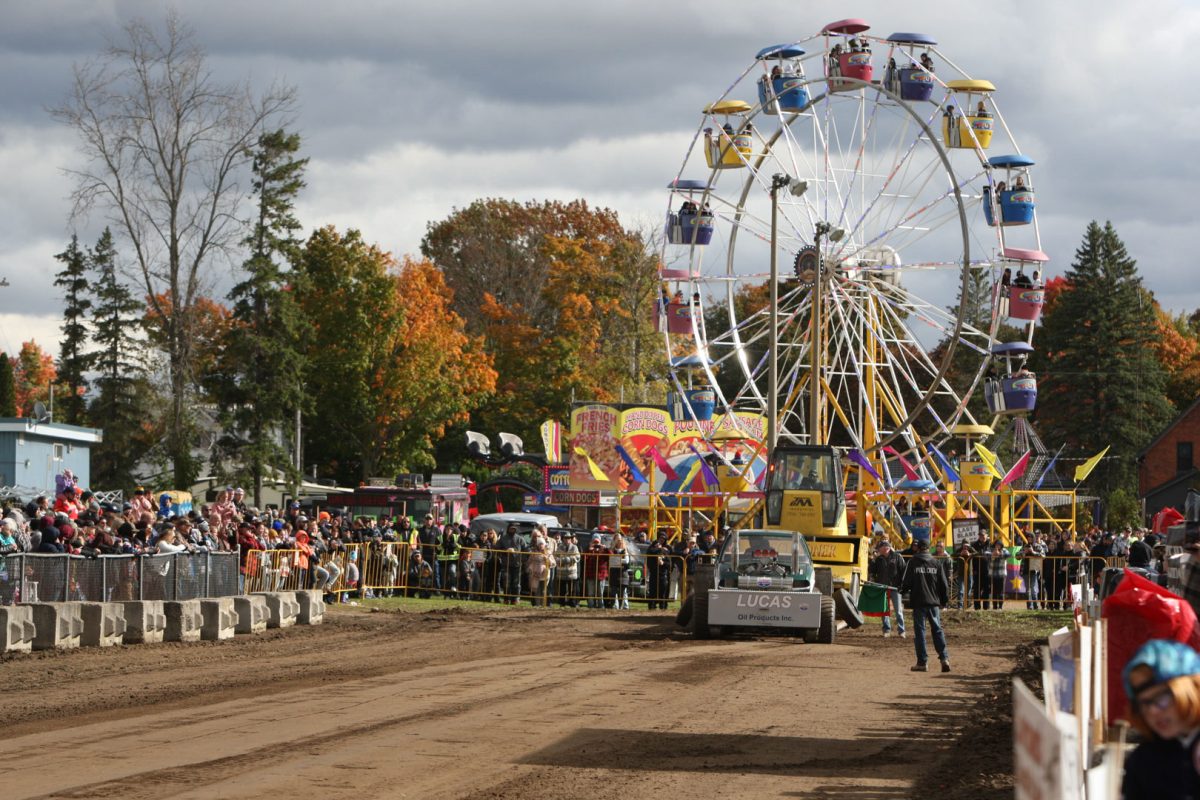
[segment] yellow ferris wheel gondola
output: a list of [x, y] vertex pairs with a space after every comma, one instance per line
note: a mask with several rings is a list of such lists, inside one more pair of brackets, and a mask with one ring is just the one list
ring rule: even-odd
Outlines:
[[[710, 117], [720, 117], [724, 120], [715, 132], [712, 126], [704, 129], [706, 162], [710, 169], [732, 169], [744, 167], [753, 153], [753, 125], [746, 116], [752, 111], [752, 107], [746, 102], [739, 100], [724, 100], [708, 105], [703, 112]], [[736, 127], [731, 119], [738, 122]]]

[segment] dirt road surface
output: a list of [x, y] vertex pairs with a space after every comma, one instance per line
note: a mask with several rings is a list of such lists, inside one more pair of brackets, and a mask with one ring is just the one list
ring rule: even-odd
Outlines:
[[[979, 772], [995, 771], [1001, 797], [1011, 747], [1002, 726], [981, 727], [1006, 700], [1003, 690], [1021, 634], [967, 621], [949, 623], [953, 673], [912, 674], [912, 641], [881, 638], [877, 621], [827, 647], [772, 637], [701, 642], [676, 632], [670, 617], [644, 613], [515, 611], [380, 613], [344, 608], [331, 612], [324, 626], [275, 631], [222, 643], [170, 644], [9, 657], [0, 663], [0, 708], [4, 745], [0, 750], [0, 795], [6, 798], [372, 798], [584, 798], [594, 800], [664, 797], [888, 798], [978, 796]], [[976, 776], [969, 795], [959, 785], [965, 771]]]

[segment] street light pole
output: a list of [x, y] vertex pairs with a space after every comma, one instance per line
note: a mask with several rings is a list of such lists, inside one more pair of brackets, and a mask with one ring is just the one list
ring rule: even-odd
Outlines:
[[769, 295], [769, 328], [767, 430], [767, 452], [768, 464], [775, 453], [778, 437], [778, 273], [777, 248], [777, 192], [791, 183], [790, 176], [779, 173], [772, 177], [770, 193], [771, 202], [770, 259]]
[[815, 276], [812, 290], [810, 348], [810, 400], [809, 443], [816, 445], [824, 443], [821, 432], [820, 395], [822, 390], [820, 370], [823, 346], [822, 341], [822, 298], [823, 264], [822, 239], [831, 231], [831, 224], [821, 221], [816, 224], [814, 245], [816, 252]]

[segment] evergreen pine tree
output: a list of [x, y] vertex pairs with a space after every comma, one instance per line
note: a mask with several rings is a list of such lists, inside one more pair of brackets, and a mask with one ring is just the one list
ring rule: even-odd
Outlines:
[[218, 452], [229, 456], [235, 465], [234, 474], [242, 474], [253, 487], [253, 504], [261, 506], [264, 477], [272, 470], [283, 470], [293, 482], [298, 478], [285, 445], [296, 411], [303, 408], [304, 395], [301, 390], [303, 363], [302, 325], [293, 294], [298, 274], [290, 268], [302, 243], [295, 237], [301, 227], [294, 214], [295, 197], [304, 186], [303, 171], [309, 159], [296, 159], [301, 137], [279, 130], [260, 137], [253, 161], [253, 187], [258, 199], [258, 214], [251, 234], [246, 241], [251, 253], [243, 266], [247, 276], [230, 291], [233, 321], [222, 362], [229, 367], [211, 383], [221, 406], [225, 432], [218, 443]]
[[97, 391], [90, 408], [90, 416], [104, 431], [104, 438], [92, 449], [91, 466], [92, 485], [102, 488], [131, 490], [135, 484], [134, 467], [150, 447], [152, 434], [145, 425], [150, 404], [151, 388], [142, 361], [142, 346], [136, 335], [144, 307], [120, 280], [116, 269], [116, 254], [111, 233], [106, 229], [88, 255], [88, 265], [94, 276], [93, 342], [97, 348], [92, 365], [99, 373], [95, 379]]
[[15, 418], [17, 414], [15, 398], [15, 387], [12, 362], [6, 353], [0, 353], [0, 418]]
[[1086, 458], [1111, 445], [1109, 457], [1097, 467], [1087, 482], [1105, 495], [1119, 488], [1134, 490], [1136, 452], [1168, 423], [1174, 410], [1165, 393], [1166, 375], [1151, 346], [1156, 332], [1154, 305], [1137, 272], [1136, 265], [1111, 224], [1090, 223], [1070, 269], [1066, 273], [1067, 285], [1044, 318], [1034, 365], [1039, 377], [1039, 407], [1037, 418], [1044, 440], [1065, 443], [1067, 455]]
[[59, 421], [80, 426], [86, 423], [86, 399], [87, 384], [85, 373], [90, 364], [91, 358], [84, 352], [88, 338], [87, 313], [93, 304], [87, 295], [88, 288], [86, 256], [79, 245], [77, 236], [73, 235], [67, 249], [54, 257], [65, 265], [62, 271], [56, 274], [54, 285], [63, 288], [62, 297], [64, 304], [62, 334], [57, 372], [59, 380], [65, 390], [57, 403], [57, 414]]

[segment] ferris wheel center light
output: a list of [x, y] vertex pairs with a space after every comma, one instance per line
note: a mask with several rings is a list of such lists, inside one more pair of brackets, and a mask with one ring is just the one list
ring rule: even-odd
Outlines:
[[792, 182], [789, 188], [790, 194], [795, 197], [801, 197], [807, 192], [809, 185], [807, 180], [797, 180]]
[[839, 242], [847, 233], [846, 228], [836, 227], [829, 232], [828, 237], [831, 242]]

